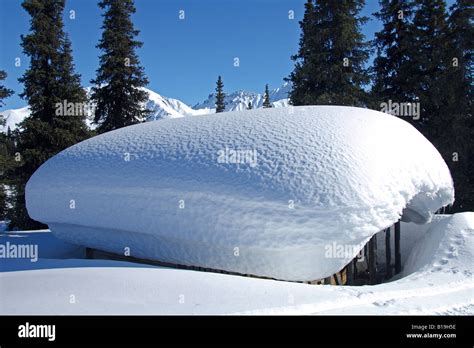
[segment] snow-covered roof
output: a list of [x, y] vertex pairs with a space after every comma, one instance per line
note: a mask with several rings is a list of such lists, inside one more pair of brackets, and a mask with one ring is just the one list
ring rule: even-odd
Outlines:
[[[26, 196], [28, 212], [32, 218], [47, 223], [56, 235], [75, 243], [122, 254], [127, 247], [132, 256], [290, 280], [309, 280], [323, 278], [340, 270], [372, 235], [396, 222], [405, 211], [405, 218], [420, 222], [429, 221], [433, 212], [454, 201], [453, 183], [447, 166], [434, 146], [408, 123], [393, 116], [366, 109], [329, 106], [306, 106], [224, 113], [200, 117], [164, 120], [127, 127], [98, 136], [73, 146], [47, 161], [28, 181]], [[351, 253], [342, 255], [331, 252], [338, 246], [354, 246]]]

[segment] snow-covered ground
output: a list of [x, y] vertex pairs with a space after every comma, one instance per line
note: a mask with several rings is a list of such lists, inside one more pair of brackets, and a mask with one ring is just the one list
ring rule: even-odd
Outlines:
[[[435, 218], [432, 223], [419, 229], [413, 224], [402, 224], [402, 242], [412, 231], [417, 230], [416, 242], [403, 244], [402, 252], [409, 255], [399, 280], [372, 286], [346, 286], [312, 285], [185, 270], [156, 267], [113, 261], [74, 259], [84, 251], [79, 248], [57, 240], [48, 232], [27, 233], [15, 232], [0, 235], [0, 244], [10, 243], [19, 244], [37, 243], [40, 259], [35, 263], [25, 260], [0, 260], [3, 271], [0, 275], [0, 314], [414, 314], [446, 314], [453, 315], [474, 314], [474, 212]], [[72, 259], [63, 259], [69, 255]]]

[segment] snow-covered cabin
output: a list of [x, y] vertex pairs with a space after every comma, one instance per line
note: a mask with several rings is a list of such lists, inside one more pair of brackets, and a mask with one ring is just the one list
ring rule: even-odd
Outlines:
[[[31, 178], [26, 189], [27, 208], [31, 217], [47, 224], [55, 235], [70, 242], [109, 252], [171, 263], [288, 280], [305, 281], [325, 278], [343, 269], [374, 235], [402, 219], [422, 223], [430, 221], [432, 213], [454, 201], [453, 182], [447, 166], [434, 146], [407, 122], [393, 116], [362, 108], [327, 106], [307, 106], [233, 112], [151, 122], [123, 128], [97, 136], [66, 149], [43, 164]], [[336, 245], [352, 251], [341, 256], [328, 251]]]

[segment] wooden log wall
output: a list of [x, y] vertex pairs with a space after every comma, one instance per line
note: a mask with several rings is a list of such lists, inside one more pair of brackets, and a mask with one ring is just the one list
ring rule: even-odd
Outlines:
[[[381, 277], [377, 274], [378, 265], [377, 254], [377, 235], [374, 235], [364, 247], [363, 252], [366, 259], [362, 262], [358, 262], [358, 257], [355, 258], [339, 272], [327, 278], [304, 282], [308, 284], [354, 285], [376, 284], [381, 281]], [[89, 248], [86, 248], [86, 258], [109, 259], [134, 262], [174, 268], [185, 269], [234, 275], [246, 276], [267, 279], [272, 279], [274, 278], [262, 277], [249, 274], [243, 274], [194, 266], [187, 266], [152, 260], [138, 258], [131, 256], [126, 256]], [[385, 274], [382, 278], [389, 279], [392, 277], [391, 248], [391, 231], [388, 227], [385, 231], [385, 258], [386, 270]], [[401, 272], [400, 227], [400, 221], [394, 225], [394, 239], [395, 275]]]

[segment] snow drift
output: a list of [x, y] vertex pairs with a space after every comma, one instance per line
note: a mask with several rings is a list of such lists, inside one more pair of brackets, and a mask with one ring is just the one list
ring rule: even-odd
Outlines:
[[[224, 113], [201, 117], [163, 120], [124, 128], [98, 136], [68, 148], [42, 165], [27, 184], [26, 195], [28, 212], [32, 218], [48, 224], [53, 233], [70, 242], [117, 253], [130, 252], [131, 256], [289, 280], [311, 280], [326, 277], [338, 271], [347, 264], [372, 235], [396, 222], [403, 215], [404, 220], [422, 223], [430, 221], [433, 212], [454, 201], [454, 189], [448, 168], [435, 148], [411, 125], [395, 117], [371, 110], [349, 107], [309, 106]], [[335, 246], [354, 246], [349, 253], [339, 254], [330, 251]]]

